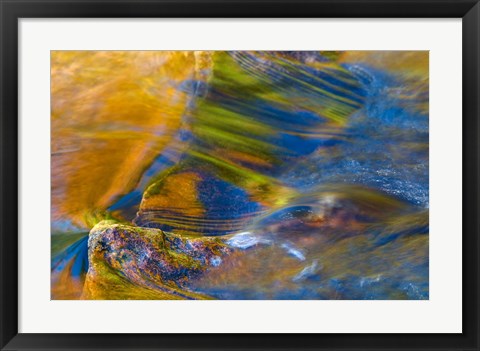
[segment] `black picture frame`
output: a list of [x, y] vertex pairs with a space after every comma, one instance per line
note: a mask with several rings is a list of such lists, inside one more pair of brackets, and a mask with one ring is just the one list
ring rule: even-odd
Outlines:
[[[474, 0], [274, 0], [114, 0], [110, 1], [78, 0], [0, 0], [1, 20], [1, 110], [0, 127], [1, 133], [0, 206], [1, 210], [0, 225], [1, 270], [0, 283], [0, 346], [2, 350], [168, 350], [194, 349], [199, 350], [242, 350], [246, 349], [269, 350], [279, 349], [353, 350], [479, 350], [479, 307], [478, 303], [479, 253], [478, 189], [479, 169], [478, 153], [479, 147], [479, 55], [480, 5]], [[302, 17], [433, 18], [463, 18], [463, 118], [463, 321], [463, 333], [459, 334], [182, 334], [26, 334], [18, 332], [18, 241], [18, 22], [20, 18], [59, 18], [154, 17], [246, 17], [251, 18]]]

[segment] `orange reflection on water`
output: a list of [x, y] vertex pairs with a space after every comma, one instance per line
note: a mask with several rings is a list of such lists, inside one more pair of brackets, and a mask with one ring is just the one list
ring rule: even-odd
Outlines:
[[88, 220], [92, 212], [105, 210], [119, 196], [134, 188], [144, 170], [172, 139], [181, 124], [181, 119], [192, 96], [181, 89], [180, 84], [189, 79], [201, 80], [206, 78], [206, 70], [209, 66], [209, 53], [145, 51], [51, 51], [51, 98], [52, 196], [52, 221], [67, 218], [77, 225], [87, 227], [91, 225]]

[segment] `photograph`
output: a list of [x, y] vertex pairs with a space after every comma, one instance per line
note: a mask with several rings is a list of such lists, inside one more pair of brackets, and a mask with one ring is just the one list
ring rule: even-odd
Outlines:
[[134, 350], [169, 351], [383, 351], [479, 351], [480, 205], [480, 0], [177, 0], [0, 0], [0, 332], [0, 351], [63, 350], [67, 351]]
[[51, 238], [50, 296], [54, 300], [429, 300], [429, 51], [136, 51], [50, 50], [50, 121]]

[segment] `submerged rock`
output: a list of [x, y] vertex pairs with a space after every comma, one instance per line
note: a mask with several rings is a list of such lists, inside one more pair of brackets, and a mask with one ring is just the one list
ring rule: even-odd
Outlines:
[[90, 299], [200, 299], [209, 297], [188, 290], [187, 285], [188, 281], [202, 273], [209, 267], [218, 265], [224, 255], [231, 251], [220, 239], [212, 237], [192, 237], [182, 236], [166, 233], [159, 229], [135, 227], [117, 223], [113, 221], [103, 221], [96, 225], [89, 234], [88, 247], [88, 255], [90, 264], [84, 287], [83, 298]]
[[141, 227], [156, 228], [169, 232], [173, 232], [177, 234], [219, 236], [241, 231], [262, 209], [261, 205], [251, 199], [251, 194], [232, 183], [215, 176], [214, 172], [200, 171], [195, 171], [187, 169], [180, 170], [172, 169], [164, 174], [155, 182], [150, 185], [144, 193], [136, 216], [134, 220], [134, 224]]

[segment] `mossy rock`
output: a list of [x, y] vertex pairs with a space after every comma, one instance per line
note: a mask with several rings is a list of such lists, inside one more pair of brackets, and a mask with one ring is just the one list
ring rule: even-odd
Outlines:
[[89, 234], [88, 251], [90, 265], [86, 280], [83, 298], [104, 299], [205, 299], [209, 297], [188, 290], [187, 285], [190, 280], [200, 275], [211, 266], [215, 265], [217, 261], [231, 251], [220, 238], [206, 237], [202, 238], [186, 237], [166, 233], [158, 229], [136, 227], [117, 223], [110, 221], [103, 221], [96, 225]]

